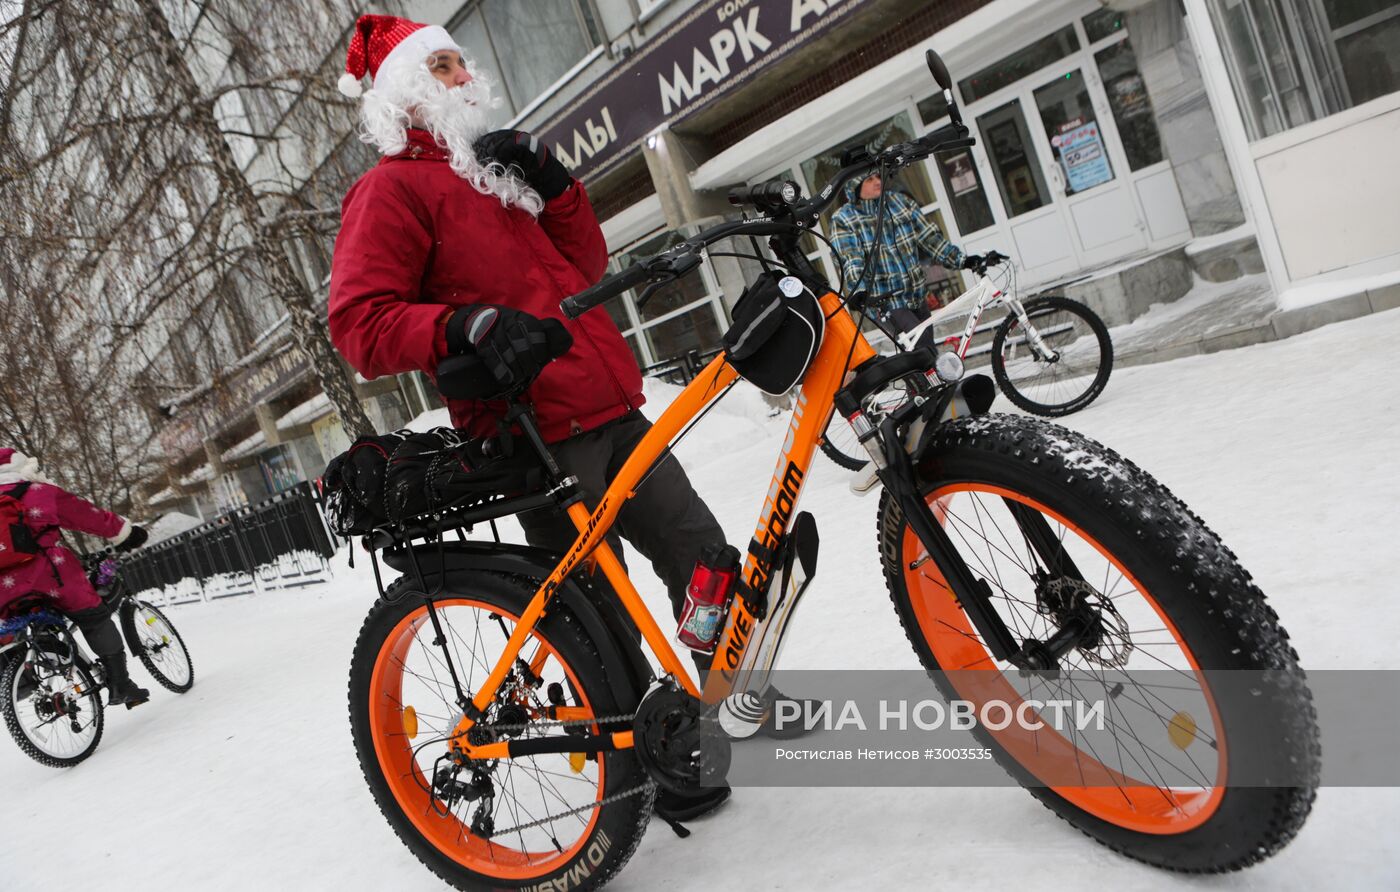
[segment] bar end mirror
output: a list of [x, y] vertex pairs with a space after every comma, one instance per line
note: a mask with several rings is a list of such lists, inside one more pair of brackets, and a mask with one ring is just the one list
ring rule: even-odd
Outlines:
[[926, 54], [926, 62], [931, 73], [939, 87], [944, 90], [950, 90], [952, 86], [952, 80], [946, 65], [938, 54], [932, 49], [927, 49]]

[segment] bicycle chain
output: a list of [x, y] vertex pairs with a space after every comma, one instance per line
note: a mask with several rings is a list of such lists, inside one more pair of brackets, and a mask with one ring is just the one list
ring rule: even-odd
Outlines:
[[[638, 786], [571, 809], [533, 821], [498, 830], [493, 830], [490, 836], [495, 838], [540, 826], [579, 813], [604, 806], [641, 793], [655, 786], [654, 782], [648, 781]], [[622, 722], [631, 722], [636, 718], [634, 714], [561, 720], [547, 720], [511, 725], [479, 725], [493, 731], [505, 732], [568, 727], [583, 725], [601, 725]]]
[[604, 806], [620, 800], [646, 791], [656, 785], [649, 781], [631, 789], [613, 794], [604, 798], [555, 815], [501, 830], [493, 830], [491, 837], [494, 838], [532, 828], [598, 807]]

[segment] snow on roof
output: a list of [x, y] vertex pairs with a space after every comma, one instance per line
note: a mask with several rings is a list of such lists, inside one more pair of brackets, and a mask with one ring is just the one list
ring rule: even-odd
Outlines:
[[277, 420], [278, 429], [283, 430], [316, 420], [329, 413], [332, 409], [331, 401], [325, 393], [318, 393], [315, 397], [294, 407]]
[[179, 484], [183, 486], [190, 486], [205, 482], [213, 479], [214, 475], [212, 468], [207, 464], [202, 464], [191, 473], [179, 479]]
[[221, 454], [221, 459], [226, 462], [233, 462], [253, 454], [266, 445], [266, 438], [262, 430], [235, 445]]
[[167, 487], [157, 492], [147, 499], [148, 504], [158, 504], [177, 500], [181, 497], [171, 488]]

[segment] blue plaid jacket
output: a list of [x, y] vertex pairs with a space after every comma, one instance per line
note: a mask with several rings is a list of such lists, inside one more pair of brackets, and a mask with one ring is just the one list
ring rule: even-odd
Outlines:
[[[885, 194], [886, 216], [881, 234], [882, 248], [872, 260], [872, 269], [860, 286], [871, 294], [876, 312], [886, 318], [892, 309], [927, 307], [927, 277], [921, 263], [930, 261], [950, 269], [960, 269], [964, 258], [962, 250], [948, 240], [938, 228], [926, 220], [917, 202], [905, 193], [892, 189]], [[846, 185], [847, 202], [832, 218], [832, 240], [842, 265], [846, 288], [851, 290], [862, 277], [865, 257], [874, 239], [879, 199], [858, 199], [859, 180]]]

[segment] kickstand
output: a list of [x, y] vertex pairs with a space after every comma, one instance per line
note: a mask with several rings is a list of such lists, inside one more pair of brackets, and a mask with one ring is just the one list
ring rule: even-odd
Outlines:
[[691, 835], [691, 831], [678, 821], [672, 819], [658, 814], [657, 816], [662, 818], [679, 838], [683, 839], [687, 838]]

